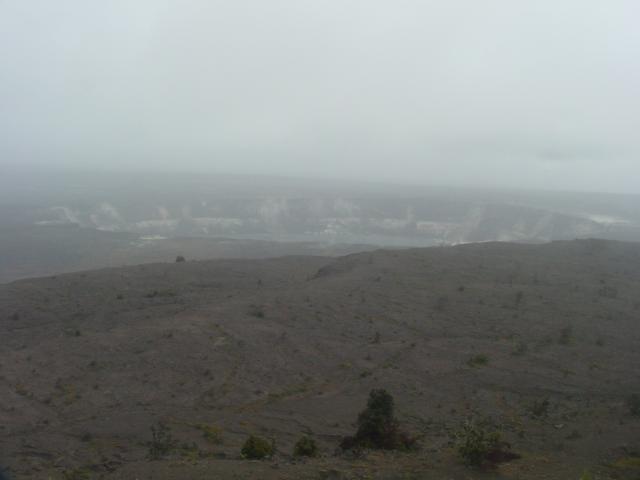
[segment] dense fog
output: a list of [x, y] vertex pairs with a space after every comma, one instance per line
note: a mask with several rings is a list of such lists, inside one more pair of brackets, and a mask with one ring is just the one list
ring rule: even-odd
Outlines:
[[0, 167], [24, 165], [147, 172], [165, 170], [237, 174], [260, 174], [440, 185], [513, 187], [638, 193], [640, 143], [635, 129], [640, 108], [640, 34], [637, 25], [640, 7], [634, 0], [494, 1], [343, 1], [319, 2], [292, 0], [258, 1], [94, 1], [72, 0], [58, 1], [5, 1], [0, 4], [0, 99]]

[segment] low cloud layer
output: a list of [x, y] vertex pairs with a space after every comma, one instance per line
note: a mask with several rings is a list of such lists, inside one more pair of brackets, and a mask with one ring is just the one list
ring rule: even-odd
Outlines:
[[369, 0], [314, 1], [308, 0], [169, 0], [163, 1], [7, 0], [0, 2], [0, 164], [65, 165], [87, 168], [180, 170], [327, 177], [419, 183], [640, 192], [640, 138], [635, 129], [640, 112], [640, 5], [636, 0], [489, 1]]

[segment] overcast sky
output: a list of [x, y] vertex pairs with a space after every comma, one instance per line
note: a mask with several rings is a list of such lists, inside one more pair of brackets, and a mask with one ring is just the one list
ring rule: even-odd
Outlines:
[[640, 192], [640, 0], [631, 0], [155, 0], [0, 0], [0, 164], [81, 165], [86, 168], [182, 170], [380, 180], [418, 183]]

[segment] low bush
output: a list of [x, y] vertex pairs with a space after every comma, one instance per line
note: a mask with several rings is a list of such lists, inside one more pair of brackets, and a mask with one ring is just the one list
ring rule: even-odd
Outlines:
[[318, 449], [316, 444], [314, 440], [307, 436], [302, 436], [296, 443], [294, 447], [293, 455], [299, 457], [305, 456], [306, 457], [315, 457], [318, 453]]
[[258, 459], [258, 460], [270, 457], [275, 453], [275, 445], [260, 437], [251, 435], [245, 442], [241, 450], [242, 458], [251, 459]]

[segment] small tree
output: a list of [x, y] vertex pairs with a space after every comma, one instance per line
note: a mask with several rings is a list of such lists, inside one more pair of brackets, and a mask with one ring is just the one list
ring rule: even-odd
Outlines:
[[186, 261], [185, 257], [181, 255], [178, 255], [176, 258], [175, 262], [177, 263], [181, 263]]
[[390, 450], [411, 448], [415, 443], [415, 439], [400, 431], [397, 420], [394, 415], [394, 399], [385, 389], [374, 389], [370, 393], [366, 408], [359, 415], [357, 421], [358, 428], [354, 437], [345, 437], [340, 445], [345, 450], [356, 448], [369, 448]]

